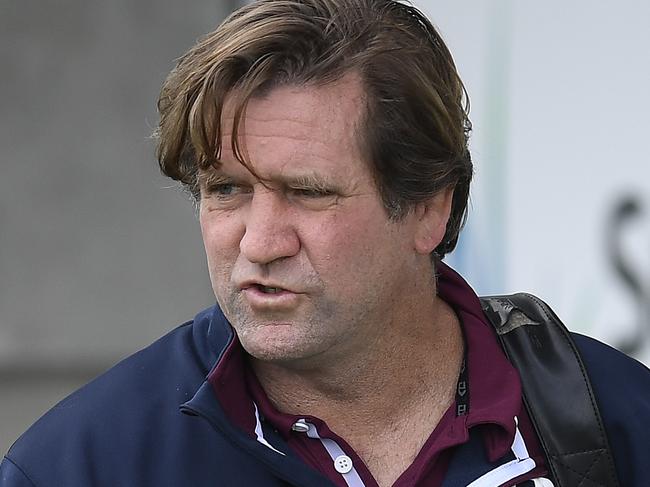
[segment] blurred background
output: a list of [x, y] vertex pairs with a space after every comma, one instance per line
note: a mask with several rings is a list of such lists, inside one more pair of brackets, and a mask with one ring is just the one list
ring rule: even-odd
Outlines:
[[[54, 403], [91, 378], [213, 303], [194, 208], [176, 186], [159, 175], [149, 136], [157, 121], [155, 105], [160, 85], [178, 57], [241, 2], [219, 0], [184, 3], [169, 0], [22, 2], [0, 2], [0, 295], [0, 452], [6, 451], [17, 436]], [[645, 0], [625, 0], [615, 3], [491, 0], [457, 2], [422, 0], [414, 2], [437, 24], [454, 55], [471, 97], [474, 128], [472, 150], [477, 171], [470, 216], [460, 247], [448, 260], [483, 294], [529, 291], [544, 297], [572, 329], [593, 335], [650, 364], [650, 166], [647, 152], [650, 105], [650, 3]]]

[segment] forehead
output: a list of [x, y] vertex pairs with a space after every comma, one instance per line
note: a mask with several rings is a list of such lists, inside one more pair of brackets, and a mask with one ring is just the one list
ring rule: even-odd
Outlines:
[[[237, 127], [237, 141], [250, 163], [256, 167], [271, 160], [304, 164], [311, 163], [329, 163], [343, 159], [362, 159], [357, 133], [365, 108], [365, 99], [362, 83], [358, 76], [350, 74], [335, 82], [322, 85], [293, 85], [279, 86], [249, 100], [245, 113]], [[232, 142], [238, 99], [236, 93], [226, 98], [221, 122], [222, 144], [221, 160], [235, 162]]]

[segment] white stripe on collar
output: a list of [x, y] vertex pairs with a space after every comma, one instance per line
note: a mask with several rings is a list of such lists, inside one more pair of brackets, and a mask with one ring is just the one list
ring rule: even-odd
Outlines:
[[532, 480], [534, 487], [554, 487], [554, 485], [549, 479], [545, 478], [539, 478], [535, 479], [532, 479]]
[[[331, 439], [320, 437], [316, 428], [313, 424], [306, 422], [305, 423], [310, 428], [306, 433], [308, 437], [315, 439], [319, 439], [330, 456], [334, 462], [337, 458], [346, 454], [340, 447], [337, 442]], [[353, 466], [349, 472], [345, 473], [340, 473], [349, 487], [365, 487], [365, 484], [356, 470]]]
[[256, 422], [255, 431], [257, 441], [274, 451], [284, 456], [286, 454], [274, 448], [264, 437], [261, 422], [259, 416], [258, 409], [255, 403], [253, 401]]
[[509, 462], [501, 465], [493, 470], [488, 472], [482, 476], [470, 483], [467, 487], [492, 487], [499, 486], [534, 469], [536, 465], [535, 461], [530, 457], [526, 446], [522, 436], [518, 428], [518, 421], [515, 416], [515, 437], [511, 448], [516, 458]]

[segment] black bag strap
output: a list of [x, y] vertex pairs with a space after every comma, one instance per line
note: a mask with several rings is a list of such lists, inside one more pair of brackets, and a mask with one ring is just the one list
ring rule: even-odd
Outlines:
[[482, 297], [481, 302], [485, 314], [496, 330], [497, 335], [508, 358], [518, 370], [522, 381], [524, 402], [546, 455], [554, 482], [557, 487], [619, 487], [613, 458], [596, 400], [582, 360], [569, 332], [548, 305], [535, 296], [523, 293], [507, 296]]

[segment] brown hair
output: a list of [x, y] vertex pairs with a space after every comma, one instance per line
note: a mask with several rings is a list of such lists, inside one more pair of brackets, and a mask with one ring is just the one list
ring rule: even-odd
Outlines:
[[433, 254], [441, 258], [454, 248], [466, 216], [469, 187], [473, 170], [467, 145], [471, 124], [468, 118], [468, 100], [451, 55], [433, 26], [416, 8], [393, 0], [259, 0], [234, 12], [213, 32], [206, 36], [183, 57], [164, 83], [159, 100], [160, 123], [157, 130], [159, 163], [163, 174], [181, 182], [198, 198], [198, 171], [218, 163], [221, 147], [221, 114], [226, 96], [236, 93], [234, 128], [231, 143], [238, 160], [249, 168], [236, 135], [249, 100], [281, 84], [307, 85], [334, 82], [350, 72], [358, 73], [364, 83], [367, 110], [358, 134], [360, 144], [371, 166], [387, 212], [393, 219], [400, 219], [414, 205], [451, 186], [454, 190], [451, 215], [444, 238]]

